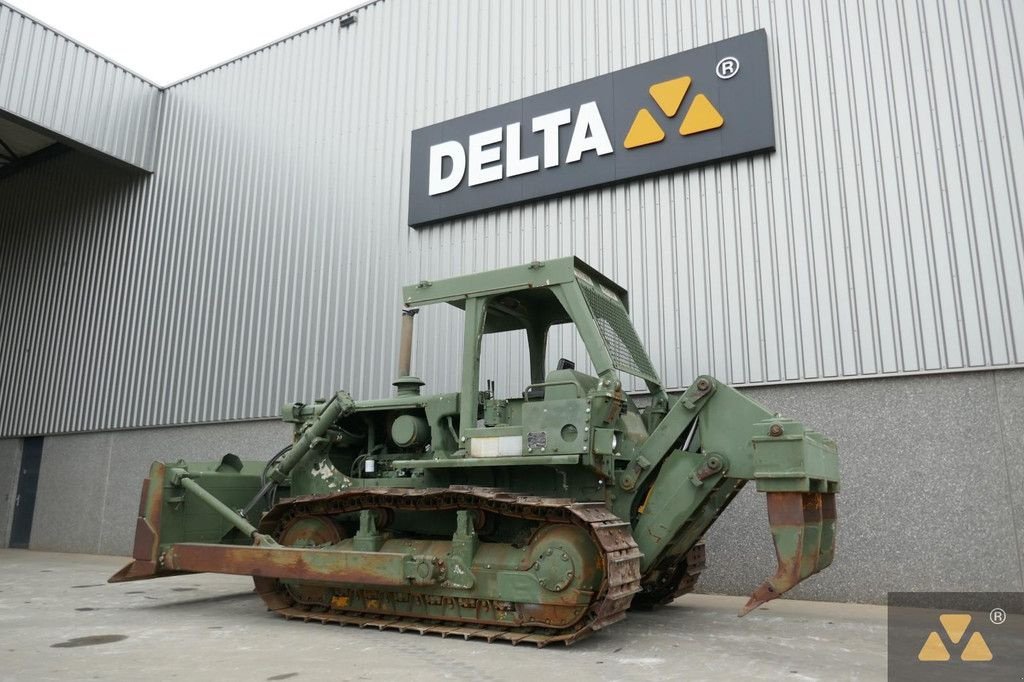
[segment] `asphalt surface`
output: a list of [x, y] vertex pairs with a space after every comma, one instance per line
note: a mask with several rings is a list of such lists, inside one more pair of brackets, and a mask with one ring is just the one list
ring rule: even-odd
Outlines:
[[0, 680], [96, 679], [109, 680], [167, 679], [218, 680], [526, 680], [561, 682], [569, 679], [648, 680], [663, 679], [712, 680], [884, 679], [885, 675], [886, 631], [884, 607], [780, 600], [742, 619], [735, 616], [745, 599], [713, 595], [689, 595], [651, 613], [630, 613], [627, 619], [571, 647], [534, 647], [288, 621], [266, 611], [247, 578], [204, 574], [113, 585], [104, 581], [128, 560], [118, 557], [0, 550]]

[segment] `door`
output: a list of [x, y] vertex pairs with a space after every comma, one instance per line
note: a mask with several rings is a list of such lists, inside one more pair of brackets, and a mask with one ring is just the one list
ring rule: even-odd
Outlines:
[[23, 439], [23, 448], [10, 539], [10, 547], [27, 549], [29, 545], [40, 468], [43, 440], [42, 436]]

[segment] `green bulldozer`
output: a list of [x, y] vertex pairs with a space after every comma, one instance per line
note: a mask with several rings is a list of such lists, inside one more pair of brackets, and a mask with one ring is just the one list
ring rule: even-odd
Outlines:
[[[768, 519], [778, 558], [778, 570], [754, 591], [742, 614], [782, 594], [833, 561], [839, 462], [833, 441], [763, 407], [710, 376], [699, 376], [679, 395], [667, 394], [628, 316], [628, 292], [579, 259], [569, 257], [405, 287], [398, 376], [394, 397], [359, 402], [342, 390], [326, 400], [286, 405], [282, 418], [294, 425], [294, 440], [267, 461], [243, 461], [231, 453], [213, 462], [155, 462], [143, 484], [132, 562], [109, 580], [116, 582], [200, 572], [250, 575], [268, 608], [287, 618], [541, 645], [574, 642], [625, 617], [627, 609], [657, 607], [693, 590], [705, 562], [703, 535], [748, 480], [767, 496]], [[428, 395], [410, 369], [414, 316], [420, 307], [444, 302], [464, 311], [461, 391]], [[484, 335], [521, 330], [528, 349], [530, 384], [516, 397], [497, 398], [490, 383], [481, 388], [480, 351]], [[549, 329], [574, 324], [595, 374], [586, 374], [565, 358], [546, 372]], [[622, 388], [622, 372], [645, 382], [643, 406]]]

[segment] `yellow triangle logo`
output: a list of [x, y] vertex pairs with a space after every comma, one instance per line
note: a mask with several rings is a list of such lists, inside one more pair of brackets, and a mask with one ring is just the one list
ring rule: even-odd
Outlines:
[[953, 644], [958, 644], [966, 631], [971, 621], [971, 616], [968, 614], [941, 614], [939, 620]]
[[670, 118], [676, 114], [691, 83], [691, 79], [688, 75], [678, 78], [654, 84], [649, 89], [650, 94], [665, 115]]
[[948, 661], [950, 657], [938, 633], [933, 631], [929, 635], [918, 655], [918, 661]]
[[[970, 614], [943, 614], [938, 617], [945, 632], [953, 644], [957, 644], [961, 641], [971, 622], [972, 618]], [[961, 661], [983, 662], [993, 660], [993, 655], [980, 632], [975, 631], [970, 637], [960, 656]], [[918, 655], [918, 661], [950, 661], [950, 655], [941, 638], [937, 632], [932, 631], [927, 638]]]
[[707, 97], [702, 93], [698, 93], [686, 114], [679, 130], [680, 134], [685, 136], [718, 128], [724, 124], [724, 119]]
[[629, 149], [658, 142], [664, 139], [665, 134], [651, 114], [646, 108], [641, 108], [636, 115], [624, 141], [624, 147]]
[[[685, 136], [719, 128], [724, 124], [724, 118], [711, 102], [705, 94], [699, 92], [690, 105], [679, 129], [680, 134]], [[692, 83], [690, 75], [655, 83], [649, 87], [648, 92], [662, 113], [670, 119], [677, 115]], [[644, 107], [639, 109], [630, 127], [623, 144], [626, 150], [659, 142], [665, 138], [665, 133], [648, 108]]]
[[970, 638], [960, 657], [962, 661], [991, 661], [993, 657], [991, 650], [988, 647], [980, 632], [974, 632]]

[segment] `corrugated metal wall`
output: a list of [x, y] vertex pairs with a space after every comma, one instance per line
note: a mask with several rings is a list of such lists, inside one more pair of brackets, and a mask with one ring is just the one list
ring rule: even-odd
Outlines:
[[[276, 414], [278, 404], [347, 388], [359, 397], [381, 396], [394, 376], [400, 284], [576, 253], [632, 290], [634, 319], [668, 385], [681, 386], [703, 371], [738, 385], [1024, 365], [1024, 234], [1018, 190], [1024, 177], [1024, 92], [1019, 25], [1024, 6], [1009, 0], [971, 3], [672, 2], [386, 0], [358, 11], [355, 25], [326, 24], [166, 90], [155, 175], [141, 180], [94, 172], [89, 161], [68, 156], [0, 182], [0, 212], [3, 344], [0, 434], [49, 432], [246, 418]], [[760, 27], [768, 30], [779, 152], [412, 230], [405, 226], [409, 140], [411, 129]], [[455, 387], [461, 342], [454, 312], [428, 310], [420, 315], [414, 368], [434, 389]], [[526, 384], [516, 340], [495, 339], [483, 372], [510, 395]], [[582, 356], [565, 338], [551, 354]]]
[[160, 94], [159, 88], [13, 8], [0, 2], [0, 109], [76, 142], [143, 169], [151, 171]]

